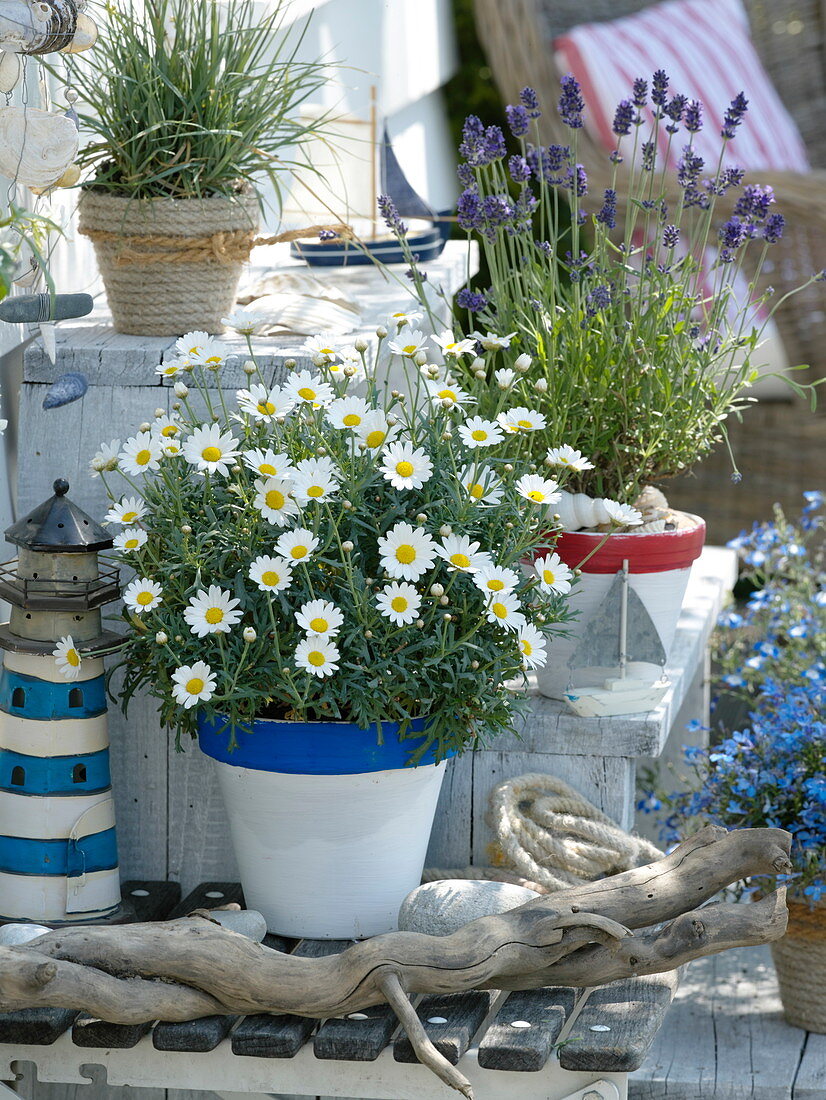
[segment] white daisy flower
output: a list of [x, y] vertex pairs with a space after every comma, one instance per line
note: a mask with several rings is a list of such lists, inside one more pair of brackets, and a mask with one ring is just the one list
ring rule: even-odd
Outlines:
[[178, 666], [171, 676], [173, 686], [172, 693], [176, 702], [188, 710], [200, 702], [205, 702], [211, 699], [214, 693], [216, 685], [216, 678], [209, 665], [201, 660], [189, 665]]
[[227, 327], [232, 329], [240, 335], [249, 336], [254, 335], [267, 321], [267, 317], [242, 308], [237, 308], [225, 317], [221, 318], [221, 323]]
[[519, 583], [519, 576], [516, 571], [491, 564], [479, 570], [473, 577], [473, 581], [485, 594], [496, 593], [507, 593], [513, 591]]
[[438, 336], [433, 336], [431, 341], [441, 349], [444, 356], [456, 358], [466, 354], [473, 353], [475, 349], [475, 340], [468, 338], [455, 339], [454, 334], [449, 330], [445, 330]]
[[481, 346], [486, 351], [495, 351], [508, 349], [511, 341], [518, 333], [512, 332], [504, 336], [499, 336], [489, 332], [485, 334], [475, 331], [470, 334]]
[[643, 516], [638, 510], [627, 504], [623, 504], [612, 500], [604, 499], [603, 504], [613, 523], [619, 526], [634, 526], [642, 524], [643, 520]]
[[182, 454], [183, 446], [179, 438], [161, 438], [161, 445], [163, 456], [172, 457]]
[[451, 534], [445, 538], [441, 544], [437, 544], [436, 549], [438, 555], [457, 570], [471, 572], [487, 567], [491, 564], [490, 554], [479, 550], [480, 544], [476, 542], [472, 542], [468, 536]]
[[472, 499], [481, 504], [488, 505], [497, 504], [501, 501], [503, 493], [502, 484], [490, 467], [467, 466], [459, 472], [458, 476], [460, 483]]
[[422, 321], [422, 315], [420, 312], [408, 311], [397, 311], [389, 315], [387, 327], [389, 329], [394, 328], [399, 331], [406, 326], [411, 328]]
[[341, 472], [334, 462], [328, 457], [304, 459], [296, 464], [292, 480], [292, 493], [296, 500], [303, 504], [326, 501], [337, 492]]
[[412, 584], [394, 581], [376, 594], [376, 601], [380, 613], [391, 620], [397, 626], [404, 626], [419, 618], [419, 610], [421, 603], [421, 596]]
[[256, 494], [253, 500], [253, 506], [272, 525], [282, 527], [286, 526], [291, 517], [298, 515], [299, 509], [295, 501], [289, 496], [290, 488], [286, 481], [275, 477], [256, 479], [255, 486]]
[[268, 449], [256, 449], [245, 452], [241, 455], [244, 465], [258, 474], [266, 478], [271, 477], [286, 480], [292, 477], [294, 470], [288, 454], [273, 451]]
[[346, 347], [339, 350], [339, 361], [327, 362], [321, 365], [321, 370], [335, 380], [343, 381], [349, 384], [354, 384], [364, 379], [366, 374], [360, 353], [353, 347]]
[[515, 371], [510, 368], [499, 368], [494, 373], [494, 378], [499, 388], [503, 390], [510, 388], [513, 384], [517, 376]]
[[546, 425], [546, 419], [543, 414], [525, 407], [515, 407], [499, 414], [497, 420], [506, 433], [530, 432], [543, 429]]
[[331, 636], [338, 634], [344, 621], [344, 616], [338, 607], [331, 602], [320, 599], [314, 599], [304, 604], [299, 611], [294, 614], [300, 628], [309, 634]]
[[534, 503], [548, 505], [558, 502], [561, 498], [558, 482], [549, 479], [545, 479], [535, 474], [528, 474], [518, 479], [515, 484], [516, 491], [526, 499]]
[[328, 334], [320, 334], [308, 338], [305, 342], [302, 349], [309, 354], [316, 366], [328, 364], [337, 358], [339, 353], [336, 347], [336, 338]]
[[566, 444], [562, 446], [548, 449], [546, 459], [548, 465], [563, 467], [575, 471], [583, 471], [594, 468], [594, 464], [584, 457], [581, 452]]
[[404, 329], [397, 337], [389, 341], [388, 348], [397, 355], [412, 357], [419, 351], [424, 349], [427, 339], [421, 331], [416, 329]]
[[443, 381], [427, 382], [427, 388], [432, 402], [449, 402], [449, 407], [462, 407], [471, 403], [475, 403], [476, 398], [465, 391], [449, 378]]
[[147, 542], [148, 536], [146, 532], [142, 529], [137, 527], [129, 527], [115, 536], [113, 543], [114, 549], [123, 552], [131, 552], [139, 549]]
[[121, 469], [128, 474], [135, 476], [146, 471], [153, 471], [159, 469], [162, 453], [162, 447], [158, 439], [149, 432], [143, 431], [126, 441], [118, 457], [118, 463]]
[[101, 472], [116, 470], [118, 463], [118, 458], [121, 446], [120, 439], [116, 439], [107, 444], [101, 444], [99, 449], [90, 461], [89, 466], [92, 477], [98, 477]]
[[61, 638], [52, 652], [58, 669], [62, 677], [67, 680], [76, 680], [79, 676], [82, 665], [82, 659], [70, 634]]
[[493, 446], [501, 442], [504, 438], [503, 432], [497, 423], [486, 419], [480, 416], [473, 416], [458, 427], [459, 436], [468, 448], [480, 448]]
[[512, 592], [502, 592], [490, 596], [487, 602], [485, 612], [488, 621], [503, 628], [507, 631], [513, 631], [518, 630], [526, 624], [526, 619], [518, 600]]
[[193, 366], [198, 365], [211, 370], [219, 370], [231, 353], [227, 346], [204, 331], [194, 331], [183, 336], [176, 341], [175, 349], [184, 366]]
[[365, 418], [370, 413], [371, 408], [367, 401], [357, 396], [348, 396], [335, 399], [325, 411], [326, 418], [335, 429], [350, 429], [358, 431]]
[[164, 415], [156, 418], [152, 425], [150, 430], [152, 434], [164, 440], [174, 438], [180, 435], [182, 430], [182, 425], [177, 415], [170, 416]]
[[241, 620], [243, 612], [239, 609], [240, 599], [232, 597], [230, 592], [212, 584], [207, 591], [201, 589], [189, 600], [188, 605], [184, 610], [183, 616], [192, 633], [200, 638], [213, 633], [229, 633], [232, 627]]
[[324, 678], [333, 674], [338, 668], [338, 663], [340, 656], [339, 650], [334, 643], [323, 636], [312, 635], [300, 641], [296, 648], [294, 656], [295, 663], [298, 668], [320, 678]]
[[557, 553], [549, 553], [534, 560], [533, 567], [539, 582], [540, 589], [546, 592], [551, 592], [562, 595], [567, 594], [571, 589], [573, 574], [570, 568], [562, 561]]
[[249, 415], [259, 422], [272, 422], [276, 417], [284, 415], [292, 409], [294, 405], [293, 397], [287, 395], [282, 387], [276, 386], [269, 388], [261, 384], [254, 384], [248, 389], [241, 389], [236, 392], [236, 399], [240, 410]]
[[248, 576], [257, 586], [261, 591], [268, 592], [286, 591], [293, 581], [292, 570], [293, 562], [283, 557], [276, 557], [265, 555], [261, 555], [251, 562], [248, 572]]
[[390, 425], [388, 419], [380, 409], [373, 409], [365, 416], [357, 431], [358, 438], [371, 450], [377, 450], [393, 440], [399, 433], [400, 429], [398, 425]]
[[387, 446], [382, 455], [383, 461], [380, 467], [384, 477], [395, 488], [400, 490], [421, 488], [430, 478], [433, 472], [433, 465], [427, 453], [422, 448], [414, 448], [412, 444], [404, 442], [395, 442]]
[[105, 518], [107, 522], [125, 525], [132, 524], [146, 516], [146, 506], [138, 497], [122, 497], [120, 501], [106, 513]]
[[199, 365], [213, 371], [219, 370], [225, 363], [232, 353], [228, 347], [220, 341], [211, 338], [201, 346], [200, 353], [197, 361]]
[[293, 563], [308, 559], [319, 546], [319, 540], [308, 530], [304, 528], [296, 528], [282, 534], [275, 544], [275, 549], [282, 555]]
[[229, 466], [239, 453], [235, 437], [229, 432], [222, 432], [219, 424], [204, 425], [198, 428], [184, 441], [182, 451], [184, 458], [202, 472], [218, 473], [225, 476], [229, 473]]
[[303, 403], [310, 404], [314, 409], [330, 404], [335, 397], [335, 392], [329, 383], [322, 380], [320, 376], [307, 370], [291, 374], [284, 384], [283, 388], [286, 395], [292, 398], [296, 404]]
[[521, 353], [516, 359], [514, 363], [515, 368], [523, 372], [527, 371], [530, 367], [533, 361], [531, 356], [526, 353]]
[[433, 566], [436, 558], [436, 545], [431, 535], [419, 528], [415, 528], [404, 522], [398, 522], [386, 535], [379, 538], [378, 543], [381, 564], [392, 578], [416, 581]]
[[535, 626], [526, 622], [517, 632], [517, 639], [522, 655], [523, 666], [527, 669], [544, 667], [547, 661], [546, 638]]
[[133, 580], [123, 591], [123, 598], [126, 605], [133, 612], [140, 614], [153, 610], [163, 602], [162, 588], [160, 584], [149, 579], [141, 577]]
[[171, 378], [176, 376], [183, 372], [184, 368], [183, 361], [178, 357], [161, 362], [154, 372], [162, 377]]

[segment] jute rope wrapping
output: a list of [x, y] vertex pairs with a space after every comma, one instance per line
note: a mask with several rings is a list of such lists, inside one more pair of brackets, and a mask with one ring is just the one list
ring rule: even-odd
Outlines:
[[788, 901], [789, 921], [786, 935], [771, 945], [786, 1020], [792, 1025], [821, 1034], [826, 1034], [826, 905], [819, 905], [812, 909], [805, 904]]
[[320, 229], [331, 229], [343, 238], [350, 234], [345, 225], [314, 226], [268, 238], [257, 237], [259, 210], [256, 195], [250, 191], [235, 197], [138, 200], [84, 189], [79, 202], [79, 231], [93, 242], [117, 332], [151, 336], [179, 335], [194, 329], [215, 333], [224, 331], [220, 319], [232, 310], [242, 269], [253, 247], [306, 237], [317, 237]]

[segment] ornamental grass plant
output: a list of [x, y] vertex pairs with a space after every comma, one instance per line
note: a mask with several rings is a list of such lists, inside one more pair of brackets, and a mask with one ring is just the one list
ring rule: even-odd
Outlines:
[[[175, 385], [173, 415], [157, 414], [124, 443], [113, 439], [92, 458], [92, 471], [106, 480], [118, 561], [136, 575], [124, 592], [124, 614], [132, 630], [124, 652], [126, 701], [141, 687], [159, 700], [162, 719], [180, 732], [195, 733], [197, 708], [209, 719], [225, 718], [230, 740], [256, 717], [354, 722], [365, 729], [383, 721], [401, 722], [403, 736], [413, 718], [428, 718], [427, 736], [440, 755], [486, 739], [509, 724], [516, 697], [508, 684], [544, 662], [546, 637], [566, 618], [566, 596], [574, 578], [553, 552], [556, 532], [546, 516], [568, 474], [563, 467], [558, 481], [532, 467], [530, 437], [544, 422], [533, 410], [515, 408], [511, 386], [489, 381], [481, 368], [462, 390], [444, 378], [433, 381], [425, 338], [409, 314], [393, 317], [378, 342], [406, 369], [410, 396], [379, 386], [368, 368], [365, 340], [345, 349], [321, 337], [306, 342], [313, 370], [295, 368], [278, 384], [256, 362], [250, 334], [256, 321], [241, 311], [228, 320], [249, 339], [248, 388], [228, 391], [222, 382], [227, 347], [199, 332], [178, 340], [178, 357], [157, 369]], [[497, 419], [466, 415], [490, 388], [496, 392]], [[75, 651], [68, 637], [58, 647], [64, 667]], [[469, 347], [449, 351], [454, 364], [469, 356]]]
[[[571, 135], [569, 145], [541, 146], [536, 131], [541, 108], [530, 87], [506, 111], [509, 135], [471, 115], [465, 122], [460, 150], [458, 220], [470, 240], [478, 242], [491, 285], [465, 289], [457, 296], [456, 327], [483, 345], [488, 333], [506, 335], [511, 343], [499, 366], [508, 367], [511, 350], [534, 358], [533, 375], [517, 382], [515, 392], [522, 404], [534, 404], [547, 424], [533, 439], [538, 451], [563, 441], [592, 458], [593, 468], [574, 472], [569, 487], [596, 497], [612, 497], [632, 505], [643, 486], [687, 471], [726, 436], [725, 421], [752, 403], [749, 390], [762, 364], [761, 338], [769, 317], [782, 302], [755, 290], [763, 265], [785, 228], [771, 187], [747, 182], [734, 161], [736, 133], [748, 109], [745, 95], [738, 95], [724, 113], [718, 162], [706, 165], [692, 145], [704, 122], [702, 104], [670, 90], [667, 74], [658, 70], [650, 83], [639, 78], [617, 109], [613, 124], [612, 184], [599, 198], [589, 194], [587, 174], [578, 160], [577, 139], [583, 125], [584, 101], [575, 78], [563, 77], [558, 110]], [[422, 303], [429, 292], [414, 266], [411, 273]], [[758, 257], [750, 282], [744, 275], [744, 259], [755, 252]], [[403, 241], [405, 227], [386, 209], [388, 223]], [[650, 104], [654, 121], [643, 121], [645, 104]], [[676, 172], [667, 166], [678, 149]], [[483, 398], [479, 413], [489, 411]]]

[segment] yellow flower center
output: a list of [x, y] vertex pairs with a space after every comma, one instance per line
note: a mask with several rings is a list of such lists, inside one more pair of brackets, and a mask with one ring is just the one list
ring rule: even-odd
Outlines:
[[299, 396], [306, 401], [313, 401], [316, 396], [316, 391], [310, 387], [305, 386], [298, 390]]
[[261, 578], [262, 581], [265, 585], [273, 587], [277, 585], [280, 581], [280, 575], [273, 570], [263, 571]]
[[267, 463], [263, 463], [259, 465], [258, 469], [260, 473], [270, 476], [274, 476], [277, 472], [276, 468], [271, 464]]
[[199, 351], [199, 347], [196, 345], [189, 349], [189, 354], [193, 356], [197, 355]]
[[414, 467], [412, 463], [403, 460], [396, 464], [396, 471], [402, 478], [408, 478], [414, 473]]
[[205, 685], [204, 680], [199, 677], [193, 677], [189, 680], [188, 680], [185, 686], [187, 692], [192, 695], [197, 695], [201, 693]]
[[477, 500], [481, 499], [484, 495], [485, 491], [484, 486], [478, 483], [469, 486], [469, 492], [472, 497]]
[[488, 433], [482, 429], [475, 429], [471, 434], [472, 439], [476, 441], [485, 441], [488, 437]]
[[517, 421], [518, 427], [524, 430], [530, 430], [533, 426], [531, 421], [526, 419], [522, 419]]
[[205, 619], [209, 624], [214, 625], [223, 621], [224, 617], [224, 612], [222, 608], [218, 607], [210, 607], [205, 613]]
[[150, 591], [145, 590], [138, 593], [136, 597], [136, 602], [142, 606], [146, 606], [153, 602], [154, 598], [154, 594]]
[[507, 606], [503, 603], [499, 602], [493, 602], [492, 607], [493, 612], [499, 619], [503, 619], [507, 618], [508, 610]]
[[416, 560], [416, 552], [414, 547], [409, 544], [401, 544], [396, 550], [395, 554], [397, 561], [403, 564], [409, 564]]
[[375, 429], [367, 434], [365, 441], [367, 445], [370, 449], [374, 449], [378, 447], [383, 443], [386, 436], [386, 431], [379, 429]]
[[219, 461], [222, 457], [222, 453], [219, 447], [215, 446], [208, 446], [202, 450], [202, 458], [209, 463], [214, 463]]
[[403, 353], [406, 355], [411, 355], [415, 354], [418, 349], [418, 345], [414, 344], [408, 344], [403, 347]]
[[349, 413], [344, 416], [342, 422], [347, 427], [353, 427], [358, 426], [361, 422], [361, 416], [356, 413]]
[[124, 548], [129, 550], [137, 548], [139, 544], [139, 539], [134, 537], [129, 539], [125, 540], [124, 544]]
[[520, 642], [520, 646], [522, 651], [526, 656], [532, 655], [533, 647], [530, 642], [526, 639], [522, 639]]
[[323, 486], [316, 485], [312, 485], [307, 488], [307, 496], [314, 498], [318, 498], [323, 496], [325, 491]]
[[457, 397], [455, 392], [449, 389], [444, 389], [440, 391], [439, 390], [438, 395], [440, 399], [446, 399], [456, 401]]
[[308, 662], [315, 667], [322, 667], [326, 662], [326, 656], [319, 650], [309, 651], [307, 658]]
[[497, 578], [492, 578], [487, 581], [487, 588], [491, 591], [500, 591], [504, 590], [505, 586], [504, 582]]
[[540, 490], [532, 490], [527, 493], [528, 498], [536, 502], [543, 502], [545, 498], [545, 494]]
[[543, 579], [546, 584], [551, 585], [555, 584], [555, 573], [550, 569], [543, 569]]
[[290, 550], [290, 556], [294, 559], [299, 560], [306, 556], [308, 552], [307, 546], [297, 545]]
[[271, 489], [265, 494], [265, 499], [267, 507], [277, 510], [283, 508], [285, 501], [285, 497], [283, 493], [278, 490]]
[[141, 466], [148, 464], [151, 460], [151, 451], [145, 448], [136, 453], [135, 459], [136, 463]]
[[391, 600], [391, 608], [396, 612], [400, 613], [406, 611], [408, 607], [408, 601], [405, 597], [397, 596]]
[[257, 410], [264, 415], [271, 415], [275, 413], [276, 407], [271, 401], [262, 401], [257, 403]]
[[167, 376], [173, 376], [178, 373], [178, 367], [175, 365], [170, 365], [165, 367], [163, 373]]
[[205, 364], [220, 365], [221, 361], [221, 357], [216, 355], [205, 358]]
[[336, 354], [335, 350], [331, 347], [324, 347], [319, 349], [319, 353], [325, 355], [329, 356], [333, 356]]
[[467, 568], [470, 564], [470, 559], [467, 555], [460, 553], [452, 554], [449, 560], [454, 565], [461, 568]]
[[176, 425], [169, 425], [164, 427], [161, 431], [161, 435], [165, 437], [174, 437], [178, 432], [180, 428]]
[[67, 663], [74, 667], [79, 667], [81, 662], [80, 656], [75, 648], [70, 648], [66, 651], [65, 658]]
[[321, 617], [315, 617], [310, 622], [310, 626], [314, 633], [325, 633], [329, 628], [329, 624], [327, 620]]
[[129, 523], [136, 519], [138, 514], [136, 511], [129, 511], [122, 513], [121, 520], [125, 523]]

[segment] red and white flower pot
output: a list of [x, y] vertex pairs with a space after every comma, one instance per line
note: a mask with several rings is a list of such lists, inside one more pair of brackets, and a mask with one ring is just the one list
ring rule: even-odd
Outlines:
[[554, 638], [548, 643], [548, 659], [545, 667], [537, 670], [537, 682], [540, 693], [546, 697], [562, 699], [571, 679], [570, 660], [588, 622], [596, 615], [624, 561], [629, 562], [629, 584], [642, 602], [654, 623], [667, 655], [672, 647], [692, 564], [699, 557], [704, 544], [706, 527], [702, 518], [690, 516], [693, 526], [671, 531], [606, 534], [590, 530], [561, 533], [555, 548], [563, 562], [572, 569], [579, 567], [582, 572], [568, 599], [568, 607], [577, 617], [565, 626], [568, 635]]

